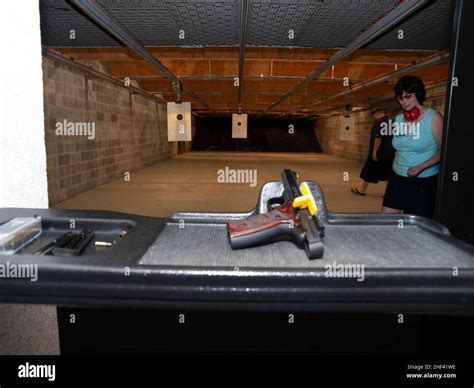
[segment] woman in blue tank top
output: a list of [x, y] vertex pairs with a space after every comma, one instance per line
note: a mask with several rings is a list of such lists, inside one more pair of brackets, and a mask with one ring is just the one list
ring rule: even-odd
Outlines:
[[382, 213], [397, 213], [401, 212], [433, 218], [436, 194], [443, 126], [443, 115], [434, 109], [422, 106], [426, 96], [426, 91], [422, 80], [418, 77], [408, 75], [401, 78], [395, 86], [395, 97], [403, 109], [403, 113], [398, 115], [390, 129], [393, 135], [392, 144], [396, 152], [392, 167], [393, 171], [389, 178], [382, 206]]

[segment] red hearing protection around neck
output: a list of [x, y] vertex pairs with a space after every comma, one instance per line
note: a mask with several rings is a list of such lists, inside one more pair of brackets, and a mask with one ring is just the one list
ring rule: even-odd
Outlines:
[[415, 107], [410, 110], [404, 110], [404, 119], [408, 121], [412, 121], [416, 120], [420, 117], [421, 113], [421, 111], [419, 107]]

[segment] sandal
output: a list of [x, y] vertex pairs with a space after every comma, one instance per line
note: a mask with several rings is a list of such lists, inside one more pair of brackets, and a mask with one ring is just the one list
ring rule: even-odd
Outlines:
[[365, 196], [366, 196], [366, 193], [361, 192], [357, 189], [359, 188], [351, 188], [351, 192], [358, 195]]

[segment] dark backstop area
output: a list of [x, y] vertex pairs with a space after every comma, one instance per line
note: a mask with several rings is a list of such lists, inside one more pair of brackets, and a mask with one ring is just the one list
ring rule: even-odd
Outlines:
[[314, 133], [315, 120], [305, 119], [291, 120], [286, 118], [248, 117], [248, 137], [245, 139], [232, 139], [232, 115], [225, 116], [205, 116], [196, 118], [196, 130], [192, 144], [192, 150], [197, 151], [246, 151], [269, 152], [323, 152]]

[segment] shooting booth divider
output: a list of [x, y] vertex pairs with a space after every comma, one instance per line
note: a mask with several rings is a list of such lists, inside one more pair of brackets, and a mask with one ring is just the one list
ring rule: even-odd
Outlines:
[[474, 57], [472, 53], [472, 43], [474, 39], [474, 24], [471, 17], [474, 13], [474, 2], [465, 0], [457, 0], [453, 24], [449, 76], [448, 81], [443, 136], [435, 218], [439, 222], [447, 227], [453, 235], [469, 243], [474, 244], [474, 119], [472, 111], [472, 96], [474, 88]]

